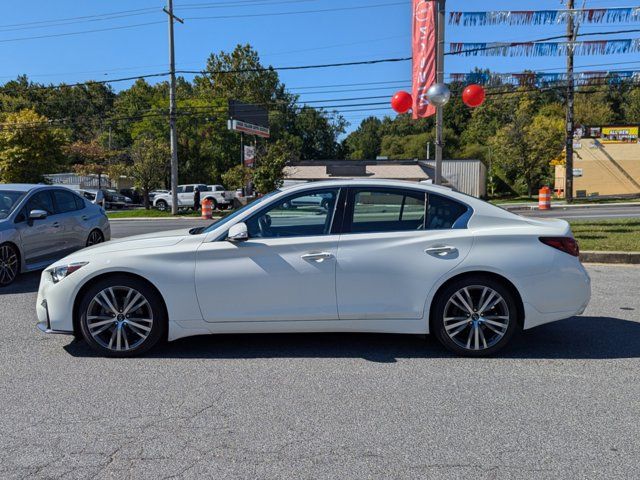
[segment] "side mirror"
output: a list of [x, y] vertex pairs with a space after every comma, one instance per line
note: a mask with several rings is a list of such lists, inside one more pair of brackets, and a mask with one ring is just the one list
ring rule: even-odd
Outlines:
[[41, 220], [46, 219], [48, 215], [46, 211], [42, 210], [31, 210], [29, 214], [29, 215], [28, 219], [32, 221], [35, 220]]
[[240, 222], [230, 227], [228, 233], [227, 240], [233, 242], [240, 242], [248, 240], [249, 236], [247, 226], [244, 222]]

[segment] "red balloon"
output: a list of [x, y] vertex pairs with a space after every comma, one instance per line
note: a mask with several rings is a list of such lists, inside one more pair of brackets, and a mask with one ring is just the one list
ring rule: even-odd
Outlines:
[[485, 91], [483, 87], [476, 84], [472, 84], [465, 88], [462, 95], [463, 101], [466, 105], [473, 108], [482, 105], [485, 99]]
[[411, 94], [405, 91], [399, 91], [391, 98], [391, 105], [394, 111], [401, 114], [405, 113], [411, 109], [413, 102]]

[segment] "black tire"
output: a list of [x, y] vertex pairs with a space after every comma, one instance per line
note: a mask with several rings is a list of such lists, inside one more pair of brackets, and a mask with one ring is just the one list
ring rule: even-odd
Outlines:
[[[130, 357], [140, 355], [150, 350], [164, 338], [167, 327], [167, 319], [163, 301], [157, 291], [146, 283], [126, 275], [115, 275], [96, 282], [85, 291], [78, 305], [78, 314], [80, 330], [83, 338], [93, 350], [105, 356], [112, 357]], [[145, 299], [145, 304], [135, 310], [131, 310], [131, 316], [125, 316], [126, 311], [122, 308], [127, 299], [125, 295], [129, 288], [134, 292], [130, 298], [137, 299], [136, 294], [140, 294], [142, 298], [133, 303], [132, 308]], [[103, 292], [111, 302], [119, 310], [118, 317], [113, 318], [113, 324], [109, 320], [109, 313], [108, 302], [104, 301]], [[96, 320], [105, 324], [89, 327], [89, 318], [97, 313], [103, 313], [103, 317]], [[114, 342], [114, 338], [122, 336], [122, 341]], [[142, 318], [151, 316], [151, 321]], [[115, 332], [118, 328], [125, 333]], [[117, 349], [118, 344], [123, 348]], [[96, 300], [97, 295], [101, 296]]]
[[90, 233], [87, 239], [86, 246], [90, 246], [105, 242], [104, 241], [104, 236], [102, 232], [98, 229], [93, 229]]
[[21, 267], [20, 266], [20, 254], [14, 245], [7, 243], [3, 244], [0, 244], [0, 288], [7, 286], [13, 283], [19, 275]]
[[157, 209], [161, 211], [166, 211], [168, 207], [168, 203], [164, 200], [158, 200], [155, 206], [156, 206]]
[[[435, 336], [444, 347], [461, 356], [476, 357], [491, 356], [506, 346], [519, 329], [517, 303], [511, 291], [503, 283], [487, 276], [475, 275], [462, 278], [450, 284], [438, 293], [432, 312], [431, 328]], [[494, 308], [487, 308], [484, 312], [475, 307], [484, 306], [486, 297], [492, 294], [491, 290], [502, 298]], [[469, 308], [457, 308], [468, 304], [471, 308], [467, 323], [464, 322]], [[496, 301], [494, 296], [487, 306]], [[457, 292], [465, 292], [469, 294], [462, 293], [456, 297]], [[466, 303], [462, 302], [461, 297], [465, 297]], [[445, 310], [447, 310], [447, 319], [445, 322]], [[478, 334], [474, 329], [479, 330]]]

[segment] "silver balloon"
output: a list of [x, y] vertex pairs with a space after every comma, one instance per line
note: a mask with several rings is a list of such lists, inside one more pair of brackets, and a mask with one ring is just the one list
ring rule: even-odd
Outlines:
[[427, 97], [430, 103], [431, 104], [437, 107], [441, 107], [448, 103], [451, 97], [451, 93], [447, 85], [439, 83], [435, 83], [428, 89], [427, 93]]

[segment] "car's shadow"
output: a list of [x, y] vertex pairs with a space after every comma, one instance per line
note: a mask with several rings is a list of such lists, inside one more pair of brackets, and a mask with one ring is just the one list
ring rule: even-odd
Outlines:
[[[399, 359], [418, 358], [445, 358], [454, 356], [438, 344], [434, 338], [409, 335], [338, 333], [310, 333], [306, 334], [267, 334], [215, 335], [184, 338], [159, 347], [146, 357], [151, 358], [243, 359], [276, 358], [360, 358], [374, 362], [393, 363]], [[496, 358], [527, 359], [607, 359], [640, 357], [640, 323], [611, 317], [588, 317], [577, 317], [543, 326], [524, 332], [518, 336], [512, 344], [497, 354]], [[83, 341], [73, 341], [65, 347], [69, 354], [79, 357], [97, 356]]]
[[17, 277], [13, 283], [5, 287], [0, 287], [0, 296], [6, 294], [12, 294], [33, 293], [38, 291], [39, 283], [42, 271], [33, 272], [22, 274]]

